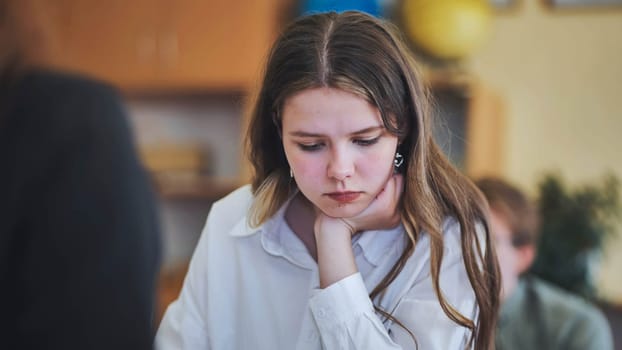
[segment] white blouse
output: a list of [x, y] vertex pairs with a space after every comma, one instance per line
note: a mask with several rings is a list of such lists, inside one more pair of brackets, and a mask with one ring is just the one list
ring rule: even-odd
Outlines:
[[[284, 218], [285, 206], [272, 218], [258, 228], [247, 226], [247, 213], [253, 198], [249, 186], [244, 186], [214, 204], [193, 256], [179, 298], [168, 307], [154, 341], [157, 349], [256, 349], [260, 350], [291, 349], [416, 349], [411, 336], [397, 324], [387, 320], [375, 312], [368, 294], [382, 279], [398, 259], [406, 244], [403, 226], [389, 230], [364, 232], [354, 238], [352, 244], [359, 272], [343, 279], [324, 289], [320, 289], [318, 267], [304, 245], [288, 226]], [[469, 330], [451, 321], [441, 308], [433, 288], [430, 272], [430, 244], [428, 235], [423, 234], [403, 270], [380, 297], [375, 300], [377, 305], [393, 315], [415, 335], [419, 350], [434, 349], [464, 349], [471, 334]], [[447, 301], [462, 314], [473, 319], [478, 315], [475, 296], [462, 259], [459, 224], [449, 218], [443, 225], [445, 247], [440, 276], [440, 286]]]

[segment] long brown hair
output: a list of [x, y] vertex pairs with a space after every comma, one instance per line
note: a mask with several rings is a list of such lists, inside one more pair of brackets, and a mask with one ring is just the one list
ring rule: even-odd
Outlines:
[[[269, 56], [262, 85], [255, 100], [248, 129], [247, 146], [254, 173], [252, 188], [255, 198], [249, 218], [251, 225], [259, 225], [277, 212], [291, 194], [296, 184], [289, 178], [289, 168], [280, 137], [281, 110], [286, 99], [296, 93], [309, 88], [331, 87], [357, 94], [379, 109], [385, 128], [400, 138], [399, 150], [405, 158], [404, 191], [401, 201], [402, 219], [409, 239], [406, 249], [392, 269], [370, 294], [372, 300], [383, 292], [401, 271], [423, 231], [431, 237], [431, 276], [440, 305], [449, 318], [472, 331], [470, 342], [478, 349], [492, 348], [499, 301], [499, 272], [486, 218], [487, 207], [485, 199], [471, 182], [451, 165], [433, 140], [430, 125], [431, 112], [429, 91], [422, 82], [412, 57], [397, 31], [388, 23], [359, 12], [349, 11], [338, 14], [333, 12], [302, 17], [291, 24], [276, 41]], [[445, 300], [439, 284], [439, 273], [443, 257], [444, 242], [441, 230], [443, 219], [449, 215], [460, 223], [463, 260], [480, 309], [475, 322], [461, 314]], [[485, 233], [481, 242], [475, 228], [481, 222]], [[394, 318], [377, 308], [383, 315]]]

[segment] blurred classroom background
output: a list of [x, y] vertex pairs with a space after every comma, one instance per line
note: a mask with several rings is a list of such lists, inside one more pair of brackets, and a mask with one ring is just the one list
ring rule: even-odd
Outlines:
[[[437, 136], [450, 158], [470, 176], [496, 175], [508, 179], [535, 196], [539, 182], [546, 173], [557, 172], [571, 187], [600, 181], [605, 173], [622, 179], [622, 136], [622, 0], [452, 0], [316, 1], [270, 0], [237, 1], [219, 0], [138, 0], [130, 1], [60, 0], [38, 1], [18, 1], [23, 44], [32, 63], [78, 71], [107, 81], [119, 87], [125, 96], [140, 151], [158, 189], [164, 232], [164, 256], [160, 294], [160, 311], [176, 297], [187, 264], [200, 233], [211, 203], [249, 178], [243, 152], [245, 111], [259, 79], [266, 50], [283, 25], [299, 14], [323, 6], [354, 6], [390, 19], [401, 28], [421, 63], [438, 101], [439, 126]], [[616, 223], [594, 272], [599, 299], [622, 306], [622, 224]]]

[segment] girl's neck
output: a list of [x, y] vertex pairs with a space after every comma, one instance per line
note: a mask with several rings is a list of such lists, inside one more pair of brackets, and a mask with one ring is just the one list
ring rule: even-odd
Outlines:
[[312, 257], [317, 261], [317, 252], [314, 231], [315, 215], [315, 208], [311, 202], [299, 192], [291, 201], [285, 213], [285, 219], [290, 228], [303, 243]]

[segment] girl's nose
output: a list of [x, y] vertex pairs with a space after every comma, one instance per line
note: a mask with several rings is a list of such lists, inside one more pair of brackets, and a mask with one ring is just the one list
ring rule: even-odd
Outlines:
[[330, 161], [329, 159], [328, 167], [327, 171], [328, 177], [338, 180], [338, 181], [342, 181], [352, 176], [354, 169], [354, 163], [350, 156], [344, 150], [338, 150], [333, 152]]

